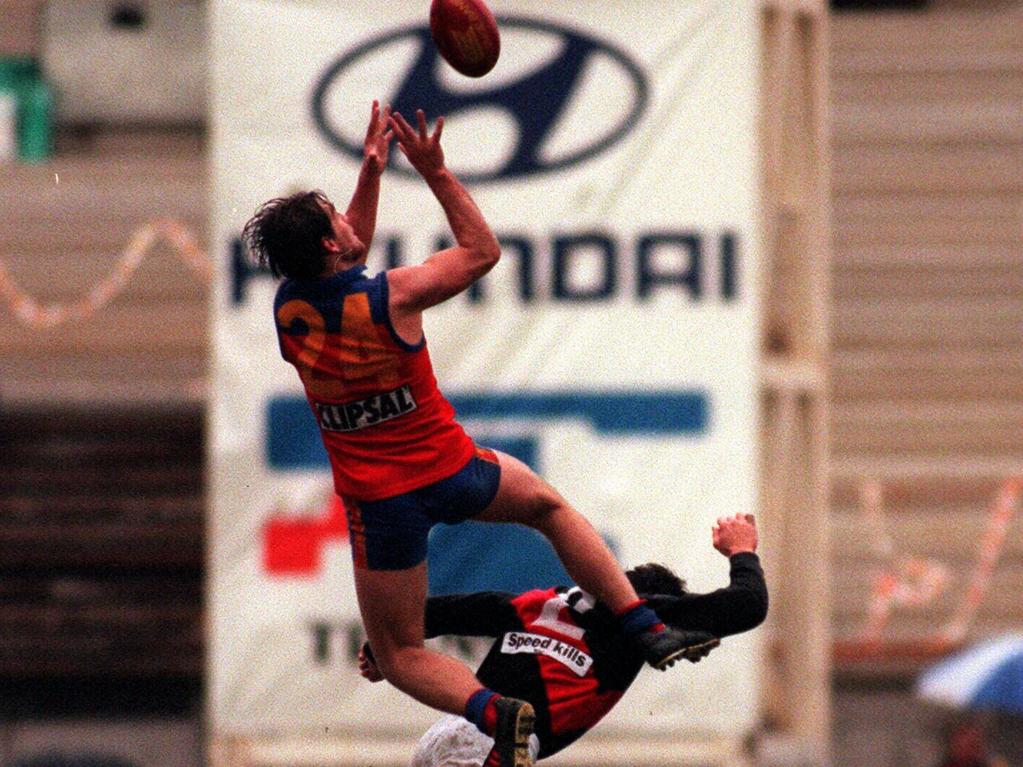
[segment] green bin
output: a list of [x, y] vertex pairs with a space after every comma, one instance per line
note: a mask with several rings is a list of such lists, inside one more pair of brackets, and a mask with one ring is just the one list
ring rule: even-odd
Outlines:
[[21, 83], [40, 78], [40, 72], [37, 60], [30, 57], [0, 57], [0, 86], [9, 85], [17, 85]]
[[19, 159], [29, 162], [43, 162], [51, 156], [53, 147], [53, 99], [52, 90], [42, 77], [37, 60], [30, 57], [0, 57], [0, 97], [14, 93], [17, 101], [16, 138]]
[[49, 86], [43, 79], [34, 79], [22, 85], [21, 98], [20, 121], [18, 134], [19, 158], [24, 161], [35, 163], [43, 162], [50, 158], [53, 150], [53, 96]]

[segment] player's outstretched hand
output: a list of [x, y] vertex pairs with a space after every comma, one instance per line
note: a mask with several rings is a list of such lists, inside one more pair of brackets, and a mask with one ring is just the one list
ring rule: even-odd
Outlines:
[[757, 550], [758, 538], [755, 517], [750, 514], [737, 514], [731, 517], [722, 517], [717, 520], [717, 524], [712, 528], [712, 539], [714, 548], [724, 555], [729, 557], [735, 554], [747, 552], [752, 554]]
[[361, 675], [371, 682], [378, 682], [385, 679], [377, 666], [368, 642], [364, 642], [363, 646], [360, 649], [358, 656], [359, 670]]
[[368, 162], [371, 169], [378, 173], [382, 173], [388, 162], [390, 143], [394, 135], [394, 131], [389, 129], [390, 123], [390, 106], [385, 106], [381, 113], [378, 100], [373, 100], [371, 116], [364, 142], [364, 159]]
[[398, 147], [421, 176], [428, 179], [431, 175], [444, 168], [444, 154], [440, 142], [445, 118], [439, 117], [432, 135], [428, 133], [425, 114], [422, 109], [416, 111], [417, 128], [413, 128], [400, 113], [393, 113], [389, 122], [398, 143]]

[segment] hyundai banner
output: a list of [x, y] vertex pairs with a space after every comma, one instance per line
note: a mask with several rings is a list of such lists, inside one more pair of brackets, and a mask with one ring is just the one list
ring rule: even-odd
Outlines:
[[[373, 98], [411, 118], [417, 108], [447, 119], [442, 141], [449, 166], [466, 184], [503, 245], [501, 263], [467, 293], [425, 313], [426, 333], [440, 386], [477, 442], [511, 453], [534, 467], [595, 523], [625, 567], [658, 560], [675, 568], [695, 591], [727, 585], [728, 562], [711, 547], [710, 530], [717, 516], [755, 512], [757, 405], [757, 14], [753, 0], [629, 1], [492, 0], [503, 40], [497, 68], [481, 79], [465, 79], [441, 61], [429, 37], [427, 2], [215, 0], [210, 5], [213, 63], [211, 154], [213, 240], [219, 268], [212, 300], [212, 388], [210, 412], [210, 710], [215, 732], [238, 735], [352, 733], [412, 740], [437, 715], [387, 686], [360, 679], [354, 658], [363, 638], [352, 580], [347, 528], [313, 418], [294, 370], [280, 358], [271, 315], [275, 282], [247, 261], [238, 235], [261, 202], [302, 189], [323, 189], [343, 211], [353, 190]], [[756, 721], [758, 635], [729, 638], [700, 665], [643, 674], [599, 730], [613, 736], [642, 737], [649, 733], [740, 735]], [[547, 586], [568, 580], [547, 542], [523, 527], [470, 524], [435, 529], [430, 541], [430, 589], [434, 593]], [[452, 241], [442, 209], [395, 147], [383, 183], [369, 272], [421, 260]], [[440, 639], [437, 647], [475, 663], [488, 642]]]

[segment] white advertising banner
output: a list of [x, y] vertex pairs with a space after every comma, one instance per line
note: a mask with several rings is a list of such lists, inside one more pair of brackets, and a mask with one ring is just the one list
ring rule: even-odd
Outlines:
[[[478, 442], [513, 453], [533, 466], [594, 522], [626, 567], [657, 560], [673, 566], [696, 591], [727, 584], [728, 562], [711, 548], [710, 529], [717, 516], [755, 511], [756, 488], [758, 271], [756, 147], [757, 19], [754, 0], [631, 0], [626, 4], [583, 0], [492, 0], [502, 35], [502, 57], [489, 76], [465, 79], [440, 61], [428, 36], [426, 2], [213, 0], [210, 7], [214, 72], [212, 98], [213, 243], [220, 264], [212, 300], [213, 356], [210, 432], [210, 711], [216, 732], [242, 734], [350, 732], [404, 736], [426, 727], [437, 715], [385, 685], [362, 681], [354, 660], [361, 638], [344, 514], [333, 496], [330, 471], [296, 373], [280, 358], [271, 315], [275, 283], [245, 260], [238, 235], [259, 203], [300, 189], [321, 188], [344, 210], [354, 185], [373, 98], [411, 117], [417, 107], [446, 118], [444, 144], [448, 165], [464, 180], [502, 243], [502, 262], [471, 291], [427, 312], [426, 331], [439, 383]], [[660, 674], [646, 670], [600, 730], [639, 736], [649, 732], [741, 734], [756, 721], [758, 634], [727, 639], [705, 662]], [[468, 524], [436, 531], [429, 545], [432, 592], [545, 587], [566, 578], [548, 545], [525, 530]], [[451, 238], [441, 208], [396, 149], [383, 180], [370, 272], [423, 259]], [[444, 643], [448, 651], [479, 659], [486, 643]]]

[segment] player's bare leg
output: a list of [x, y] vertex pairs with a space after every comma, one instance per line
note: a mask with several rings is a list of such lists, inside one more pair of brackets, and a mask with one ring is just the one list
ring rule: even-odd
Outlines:
[[424, 605], [427, 592], [427, 570], [425, 562], [411, 568], [402, 570], [374, 570], [358, 567], [354, 570], [357, 595], [364, 626], [378, 669], [392, 685], [424, 704], [456, 715], [467, 715], [467, 701], [490, 699], [494, 718], [489, 722], [495, 742], [492, 763], [497, 767], [532, 767], [533, 763], [527, 748], [534, 721], [534, 711], [529, 703], [510, 698], [502, 698], [483, 688], [469, 667], [452, 658], [424, 647]]
[[[586, 518], [570, 505], [563, 496], [522, 462], [506, 454], [496, 451], [501, 467], [501, 478], [497, 494], [492, 502], [476, 519], [483, 521], [521, 523], [538, 530], [550, 541], [569, 574], [582, 589], [592, 594], [619, 615], [638, 604], [638, 595], [599, 533]], [[702, 632], [682, 632], [671, 630], [656, 635], [636, 637], [651, 665], [663, 670], [680, 657], [696, 662], [718, 644], [718, 640]]]
[[459, 715], [464, 713], [466, 700], [482, 686], [469, 667], [450, 657], [424, 647], [424, 605], [427, 592], [427, 571], [425, 562], [410, 569], [390, 571], [355, 568], [355, 583], [362, 620], [378, 667], [388, 681], [400, 690], [425, 704], [443, 711]]
[[585, 517], [571, 506], [559, 492], [522, 462], [506, 454], [496, 451], [501, 467], [501, 479], [497, 494], [489, 506], [476, 518], [481, 521], [517, 522], [537, 529], [551, 542], [569, 574], [581, 588], [596, 597], [615, 612], [636, 601], [637, 594], [599, 533]]

